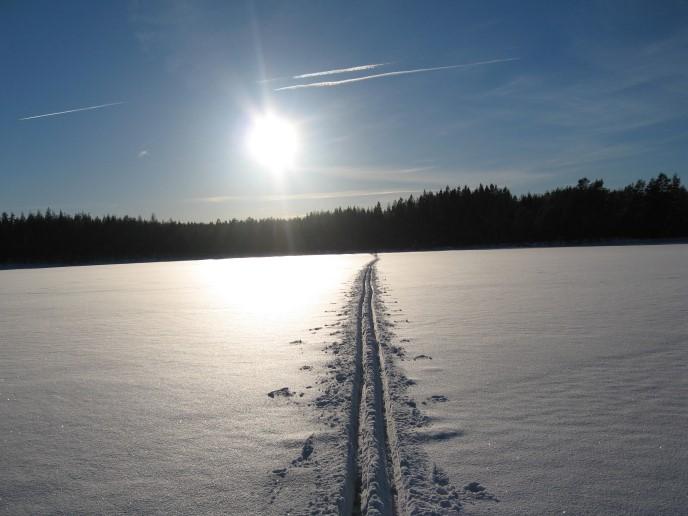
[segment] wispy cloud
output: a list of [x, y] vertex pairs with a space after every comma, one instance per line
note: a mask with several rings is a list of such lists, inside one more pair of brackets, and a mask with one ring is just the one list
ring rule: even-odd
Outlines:
[[402, 195], [416, 193], [416, 190], [386, 190], [380, 191], [358, 190], [347, 190], [349, 191], [325, 192], [317, 192], [294, 194], [264, 195], [216, 196], [189, 199], [188, 202], [205, 203], [220, 203], [232, 201], [265, 202], [303, 200], [314, 200], [379, 196]]
[[125, 101], [109, 103], [104, 104], [73, 109], [62, 111], [24, 117], [19, 119], [20, 121], [61, 115], [83, 111], [94, 110], [112, 106], [120, 105], [127, 103]]
[[391, 180], [408, 182], [412, 178], [418, 178], [421, 180], [426, 180], [436, 168], [435, 166], [401, 167], [349, 166], [331, 166], [327, 167], [320, 166], [300, 168], [300, 172], [308, 174], [315, 174], [322, 176], [351, 179], [366, 181], [387, 181]]
[[370, 64], [338, 69], [329, 70], [316, 72], [297, 75], [292, 77], [292, 79], [301, 79], [313, 77], [330, 75], [347, 73], [370, 70], [384, 66], [391, 63], [376, 63], [374, 64]]
[[138, 154], [138, 158], [143, 158], [149, 155], [149, 151], [146, 149], [142, 149]]
[[501, 63], [519, 60], [521, 58], [513, 57], [511, 58], [504, 58], [470, 63], [449, 65], [436, 67], [409, 69], [411, 70], [401, 70], [370, 75], [335, 81], [327, 81], [286, 86], [274, 89], [274, 91], [280, 91], [309, 88], [331, 87], [359, 82], [374, 79], [435, 71], [472, 67], [491, 64]]
[[551, 172], [546, 166], [543, 171], [532, 167], [528, 163], [519, 168], [498, 166], [488, 167], [422, 166], [409, 168], [381, 167], [361, 167], [351, 166], [321, 167], [311, 170], [318, 171], [320, 176], [336, 177], [361, 182], [373, 182], [380, 188], [386, 188], [411, 193], [428, 189], [441, 189], [447, 186], [455, 186], [467, 184], [472, 187], [481, 184], [497, 184], [502, 186], [519, 187], [537, 180], [543, 180], [552, 176]]

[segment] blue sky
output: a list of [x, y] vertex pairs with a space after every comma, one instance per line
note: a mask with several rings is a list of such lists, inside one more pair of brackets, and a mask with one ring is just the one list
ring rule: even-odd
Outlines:
[[[297, 215], [340, 205], [366, 205], [448, 185], [491, 183], [509, 186], [514, 193], [536, 192], [576, 182], [579, 177], [602, 178], [612, 188], [665, 171], [685, 177], [688, 149], [688, 2], [492, 2], [406, 1], [175, 2], [5, 1], [0, 4], [0, 60], [3, 78], [0, 105], [0, 211], [57, 210], [139, 215], [191, 220]], [[272, 110], [297, 125], [301, 148], [294, 167], [279, 177], [252, 161], [245, 148], [246, 133], [256, 113]], [[335, 85], [274, 91], [285, 86], [497, 60], [491, 63], [383, 77]], [[296, 75], [381, 63], [385, 66], [345, 73], [290, 80]], [[119, 102], [102, 108], [26, 120], [20, 118]]]

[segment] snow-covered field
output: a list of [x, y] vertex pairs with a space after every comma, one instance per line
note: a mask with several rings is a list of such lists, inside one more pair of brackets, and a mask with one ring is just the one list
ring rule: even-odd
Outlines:
[[0, 271], [0, 512], [4, 514], [86, 513], [373, 514], [439, 513], [492, 514], [682, 514], [688, 505], [688, 245], [469, 251], [367, 255], [268, 258]]
[[[307, 405], [291, 401], [315, 389], [316, 372], [298, 369], [306, 364], [320, 370], [325, 359], [320, 346], [327, 333], [307, 331], [337, 322], [336, 310], [368, 256], [325, 256], [160, 263], [7, 271], [0, 271], [0, 513], [11, 514], [82, 513], [284, 513], [267, 507], [271, 490], [271, 470], [291, 461], [301, 450], [302, 443], [316, 428]], [[270, 398], [266, 393], [287, 386], [296, 395]]]
[[402, 363], [409, 376], [417, 381], [410, 394], [420, 402], [433, 421], [432, 428], [453, 438], [429, 440], [425, 449], [458, 487], [477, 481], [500, 502], [479, 499], [463, 503], [464, 514], [686, 514], [688, 510], [688, 245], [532, 249], [392, 254], [382, 256], [377, 268], [388, 290], [384, 298], [404, 311], [392, 316], [399, 321], [394, 331], [403, 343], [409, 359]]

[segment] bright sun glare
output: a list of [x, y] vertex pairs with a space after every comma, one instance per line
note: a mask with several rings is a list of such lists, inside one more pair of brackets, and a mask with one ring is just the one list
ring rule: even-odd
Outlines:
[[298, 136], [295, 126], [288, 121], [273, 114], [265, 114], [255, 118], [249, 131], [247, 140], [249, 152], [257, 162], [274, 172], [282, 172], [293, 166], [298, 150]]

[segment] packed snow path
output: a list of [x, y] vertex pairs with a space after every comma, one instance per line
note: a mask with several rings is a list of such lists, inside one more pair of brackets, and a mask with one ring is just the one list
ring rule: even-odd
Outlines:
[[398, 455], [394, 453], [396, 432], [385, 375], [383, 351], [377, 340], [375, 329], [375, 318], [372, 306], [373, 299], [372, 272], [374, 261], [365, 268], [357, 308], [356, 329], [355, 372], [353, 386], [349, 443], [351, 459], [348, 466], [345, 499], [345, 513], [356, 513], [376, 515], [390, 515], [395, 513], [395, 496], [399, 489], [395, 480], [395, 472], [399, 471]]
[[[342, 514], [386, 515], [426, 513], [429, 509], [434, 513], [444, 513], [451, 508], [458, 510], [459, 505], [433, 496], [432, 484], [426, 481], [424, 463], [415, 446], [403, 446], [398, 437], [395, 403], [401, 401], [406, 408], [416, 405], [402, 399], [400, 386], [406, 385], [407, 379], [397, 371], [387, 370], [393, 366], [391, 357], [386, 356], [385, 347], [378, 340], [376, 329], [377, 319], [375, 304], [375, 284], [374, 277], [376, 258], [364, 268], [356, 308], [356, 329], [353, 384], [352, 388], [350, 418], [348, 426], [348, 460], [342, 508]], [[400, 416], [400, 424], [407, 426], [414, 419], [417, 427], [423, 420], [415, 408], [410, 417]], [[408, 485], [413, 485], [415, 489], [409, 489]]]
[[[365, 264], [356, 276], [347, 295], [348, 300], [338, 311], [340, 319], [329, 327], [324, 350], [326, 354], [324, 366], [315, 382], [319, 386], [316, 395], [309, 403], [319, 424], [318, 430], [302, 441], [301, 452], [294, 460], [272, 470], [270, 505], [275, 514], [291, 514], [328, 515], [377, 515], [457, 514], [464, 495], [452, 486], [441, 469], [429, 460], [422, 446], [436, 437], [429, 427], [431, 422], [409, 395], [409, 387], [416, 382], [407, 378], [400, 366], [405, 354], [392, 329], [396, 323], [387, 317], [400, 309], [388, 310], [383, 299], [386, 289], [376, 276], [377, 258]], [[310, 482], [313, 489], [306, 498], [303, 486]], [[310, 330], [313, 335], [324, 328], [317, 327]]]

